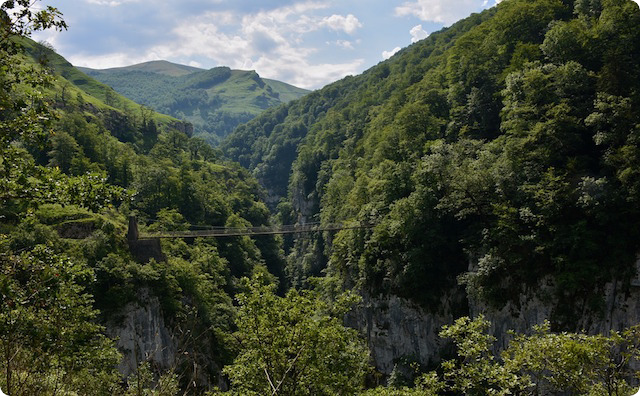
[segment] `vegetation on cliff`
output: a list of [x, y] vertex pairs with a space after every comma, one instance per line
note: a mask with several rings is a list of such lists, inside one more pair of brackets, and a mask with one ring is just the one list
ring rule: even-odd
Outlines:
[[323, 272], [340, 275], [348, 285], [360, 285], [371, 293], [392, 293], [434, 308], [442, 292], [462, 282], [470, 294], [499, 307], [549, 280], [554, 286], [550, 296], [540, 296], [556, 303], [552, 321], [554, 328], [572, 329], [573, 316], [600, 310], [602, 286], [615, 278], [627, 281], [636, 274], [634, 264], [639, 247], [638, 170], [639, 92], [640, 15], [637, 4], [627, 0], [525, 1], [511, 0], [463, 20], [407, 48], [359, 76], [346, 78], [285, 106], [273, 109], [237, 129], [222, 146], [226, 154], [248, 167], [274, 197], [283, 199], [278, 209], [283, 219], [330, 222], [352, 219], [378, 224], [373, 230], [351, 230], [316, 238], [300, 238], [290, 244], [288, 274], [296, 284], [304, 284], [305, 277]]
[[[186, 124], [135, 104], [79, 72], [51, 50], [27, 39], [32, 30], [66, 27], [55, 7], [34, 11], [29, 1], [3, 2], [0, 9], [2, 20], [0, 56], [0, 242], [0, 360], [2, 389], [13, 396], [41, 394], [123, 394], [122, 381], [115, 368], [121, 357], [102, 327], [108, 322], [117, 322], [122, 308], [141, 297], [141, 290], [148, 290], [161, 304], [163, 314], [175, 335], [177, 355], [172, 374], [161, 378], [167, 389], [180, 389], [198, 394], [216, 384], [222, 365], [231, 362], [234, 353], [230, 338], [235, 323], [231, 297], [241, 288], [237, 279], [260, 270], [280, 274], [281, 256], [277, 241], [271, 237], [167, 242], [163, 247], [164, 260], [136, 263], [125, 240], [127, 216], [135, 213], [149, 231], [186, 229], [192, 226], [247, 226], [268, 224], [269, 212], [261, 201], [262, 189], [239, 165], [218, 160], [216, 152], [201, 139], [188, 137]], [[149, 386], [155, 386], [159, 368], [146, 365], [144, 351], [128, 351], [137, 355], [141, 371], [129, 380], [129, 391], [150, 392]]]
[[[362, 75], [350, 77], [273, 110], [238, 128], [223, 146], [224, 152], [253, 171], [224, 159], [202, 139], [191, 137], [187, 125], [139, 106], [78, 71], [51, 50], [26, 39], [33, 29], [66, 28], [55, 7], [33, 11], [28, 0], [0, 4], [0, 219], [0, 385], [12, 395], [204, 394], [227, 382], [237, 394], [535, 394], [554, 393], [620, 395], [629, 393], [629, 362], [638, 360], [638, 328], [598, 336], [570, 332], [574, 316], [601, 311], [601, 289], [614, 278], [628, 291], [638, 248], [640, 95], [640, 11], [629, 0], [504, 0], [499, 6], [466, 19], [406, 49]], [[500, 307], [528, 292], [535, 293], [543, 282], [550, 284], [539, 297], [555, 305], [551, 321], [533, 329], [531, 335], [518, 335], [500, 352], [483, 317], [459, 319], [440, 332], [445, 359], [434, 371], [417, 363], [412, 374], [393, 372], [388, 387], [365, 390], [365, 381], [374, 388], [379, 378], [369, 367], [368, 354], [358, 333], [342, 325], [345, 313], [359, 300], [343, 289], [399, 295], [434, 310], [443, 291], [463, 285], [470, 296]], [[125, 226], [128, 215], [137, 215], [144, 231], [186, 230], [198, 227], [268, 225], [271, 215], [264, 201], [268, 196], [282, 198], [276, 216], [284, 223], [317, 221], [329, 223], [351, 219], [374, 223], [376, 227], [315, 236], [174, 240], [162, 242], [164, 258], [137, 263], [127, 246]], [[139, 300], [144, 289], [157, 299], [174, 334], [177, 350], [175, 365], [164, 370], [141, 358], [135, 374], [123, 380], [114, 368], [121, 357], [102, 326], [117, 320], [122, 308]], [[308, 290], [285, 290], [289, 283]]]
[[636, 326], [623, 332], [612, 332], [609, 336], [568, 333], [551, 333], [549, 321], [534, 327], [530, 335], [516, 335], [506, 348], [496, 352], [494, 343], [496, 339], [486, 332], [492, 324], [481, 315], [474, 319], [462, 317], [442, 329], [439, 336], [452, 341], [456, 351], [455, 358], [442, 362], [440, 370], [420, 374], [418, 366], [414, 366], [418, 374], [411, 378], [392, 375], [389, 386], [375, 388], [363, 394], [370, 396], [394, 395], [399, 396], [424, 395], [433, 396], [446, 394], [467, 395], [548, 395], [559, 394], [582, 395], [630, 395], [634, 390], [627, 381], [634, 375], [628, 363], [639, 358], [640, 327]]

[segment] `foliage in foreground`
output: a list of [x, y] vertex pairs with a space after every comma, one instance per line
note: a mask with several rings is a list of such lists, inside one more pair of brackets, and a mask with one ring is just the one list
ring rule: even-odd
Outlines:
[[102, 329], [94, 320], [97, 313], [92, 307], [92, 300], [81, 285], [94, 274], [87, 266], [72, 260], [51, 246], [37, 245], [32, 249], [18, 253], [10, 251], [9, 240], [3, 238], [0, 242], [0, 351], [3, 389], [11, 395], [62, 394], [71, 391], [86, 395], [109, 394], [116, 387], [118, 377], [114, 367], [120, 357], [110, 341], [101, 334]]
[[251, 280], [245, 279], [247, 291], [238, 296], [237, 338], [240, 351], [234, 363], [223, 370], [231, 380], [233, 394], [309, 395], [360, 394], [368, 396], [441, 395], [573, 395], [626, 396], [633, 393], [630, 383], [634, 377], [632, 366], [640, 357], [640, 325], [621, 332], [612, 331], [610, 336], [551, 331], [548, 322], [533, 327], [531, 334], [511, 334], [512, 338], [505, 350], [499, 350], [495, 343], [496, 339], [487, 332], [492, 324], [481, 315], [473, 319], [462, 317], [440, 331], [440, 338], [450, 340], [456, 352], [454, 358], [442, 362], [436, 371], [421, 373], [417, 365], [414, 380], [393, 374], [388, 387], [364, 390], [364, 379], [368, 372], [368, 352], [354, 330], [345, 328], [340, 319], [355, 301], [349, 294], [340, 295], [330, 304], [319, 291], [291, 291], [284, 297], [277, 297], [274, 284], [267, 284], [263, 276], [256, 276]]
[[237, 296], [239, 307], [237, 321], [238, 329], [236, 336], [241, 350], [233, 364], [223, 370], [230, 378], [234, 391], [240, 394], [273, 395], [320, 395], [339, 394], [350, 395], [361, 389], [368, 369], [368, 351], [364, 342], [353, 329], [346, 328], [343, 324], [343, 316], [355, 302], [353, 295], [348, 293], [339, 296], [331, 302], [317, 291], [304, 291], [290, 290], [283, 298], [275, 295], [275, 284], [265, 284], [264, 277], [256, 276], [251, 280], [245, 279], [248, 291]]
[[548, 322], [534, 327], [532, 335], [514, 334], [509, 346], [498, 354], [494, 354], [496, 338], [486, 333], [491, 324], [482, 315], [474, 319], [462, 317], [449, 326], [443, 326], [440, 337], [451, 339], [457, 350], [457, 357], [442, 363], [439, 371], [421, 375], [416, 380], [413, 388], [403, 387], [377, 388], [364, 393], [369, 396], [396, 395], [437, 395], [442, 394], [477, 395], [548, 395], [552, 394], [626, 396], [634, 393], [629, 383], [635, 373], [630, 367], [631, 361], [637, 361], [640, 356], [640, 326], [635, 326], [622, 332], [613, 332], [608, 336], [577, 333], [552, 333]]
[[[7, 224], [5, 214], [27, 209], [31, 202], [56, 200], [63, 195], [58, 183], [50, 182], [54, 177], [76, 192], [87, 191], [88, 182], [83, 186], [82, 179], [68, 179], [50, 172], [38, 172], [24, 151], [15, 143], [19, 140], [24, 144], [33, 143], [46, 134], [47, 122], [51, 115], [47, 105], [38, 88], [50, 82], [50, 76], [45, 72], [21, 65], [17, 60], [19, 46], [14, 42], [15, 37], [28, 35], [33, 31], [51, 28], [60, 29], [67, 28], [56, 8], [48, 7], [34, 11], [30, 0], [6, 1], [0, 5], [0, 142], [0, 214], [3, 229], [0, 233], [0, 363], [2, 388], [13, 396], [43, 394], [64, 394], [93, 395], [110, 394], [117, 379], [114, 366], [118, 359], [118, 354], [111, 342], [101, 334], [102, 328], [93, 321], [97, 313], [92, 306], [92, 298], [85, 290], [84, 283], [94, 275], [84, 263], [74, 261], [54, 246], [35, 240], [31, 243], [17, 239], [22, 246], [16, 246], [4, 231]], [[105, 191], [109, 196], [117, 197], [117, 190]], [[94, 196], [96, 205], [102, 200]]]

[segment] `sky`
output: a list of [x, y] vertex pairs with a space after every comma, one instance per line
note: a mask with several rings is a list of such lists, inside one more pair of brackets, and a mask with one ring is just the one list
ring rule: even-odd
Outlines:
[[33, 37], [39, 41], [46, 41], [74, 65], [100, 69], [130, 65], [153, 60], [164, 60], [208, 69], [219, 66], [227, 66], [233, 69], [254, 70], [262, 77], [279, 80], [302, 88], [316, 89], [348, 75], [356, 75], [384, 60], [400, 49], [473, 13], [495, 5], [499, 0], [199, 0], [44, 0], [43, 4], [52, 5], [60, 10], [69, 28], [61, 33], [41, 32]]

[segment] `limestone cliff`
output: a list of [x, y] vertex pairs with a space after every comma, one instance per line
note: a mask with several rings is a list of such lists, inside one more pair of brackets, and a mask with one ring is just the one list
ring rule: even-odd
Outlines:
[[107, 325], [107, 332], [110, 337], [116, 339], [116, 344], [123, 357], [118, 367], [119, 372], [125, 377], [136, 371], [139, 364], [147, 361], [151, 363], [152, 367], [162, 370], [170, 370], [176, 367], [178, 347], [177, 341], [164, 319], [158, 297], [149, 295], [149, 289], [141, 289], [138, 293], [138, 297], [136, 301], [128, 303], [121, 311], [121, 315], [116, 315]]
[[136, 300], [127, 304], [106, 323], [107, 335], [116, 341], [116, 346], [123, 356], [118, 369], [124, 379], [137, 371], [141, 364], [148, 362], [154, 373], [172, 372], [181, 374], [181, 380], [188, 383], [187, 388], [195, 393], [212, 390], [216, 387], [223, 390], [227, 388], [227, 384], [220, 374], [220, 351], [216, 350], [211, 339], [212, 335], [208, 330], [200, 328], [195, 324], [169, 317], [163, 309], [160, 298], [152, 293], [150, 289], [145, 287], [138, 290]]
[[[493, 324], [490, 331], [497, 339], [496, 348], [503, 349], [511, 339], [507, 331], [512, 330], [521, 333], [531, 332], [532, 326], [542, 323], [552, 317], [553, 304], [537, 297], [544, 294], [543, 289], [528, 295], [522, 295], [518, 305], [511, 303], [499, 309], [492, 308], [467, 296], [458, 290], [443, 296], [440, 308], [435, 312], [430, 312], [406, 299], [395, 296], [363, 296], [363, 304], [347, 318], [347, 324], [360, 330], [366, 338], [371, 350], [372, 360], [377, 370], [387, 375], [391, 374], [395, 366], [410, 362], [417, 362], [428, 365], [439, 360], [447, 343], [437, 335], [443, 325], [450, 324], [467, 308], [467, 314], [474, 317], [481, 313]], [[607, 334], [613, 330], [620, 330], [640, 323], [640, 277], [629, 282], [614, 281], [605, 285], [602, 295], [605, 309], [599, 312], [583, 311], [575, 325], [575, 331], [584, 331], [590, 334]], [[640, 259], [636, 264], [640, 274]], [[541, 289], [551, 286], [542, 284]]]

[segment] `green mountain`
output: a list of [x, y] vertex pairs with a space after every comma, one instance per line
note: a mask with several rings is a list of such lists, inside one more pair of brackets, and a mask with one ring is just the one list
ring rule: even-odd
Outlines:
[[[235, 130], [218, 151], [188, 132], [187, 124], [134, 103], [76, 69], [52, 51], [22, 37], [34, 30], [65, 27], [54, 7], [30, 10], [23, 1], [0, 3], [0, 253], [0, 388], [13, 395], [227, 394], [484, 395], [632, 394], [640, 358], [638, 253], [640, 244], [640, 10], [629, 0], [504, 0], [496, 7], [470, 17], [411, 46], [359, 76], [350, 77], [265, 112]], [[234, 235], [238, 229], [266, 230], [274, 219], [284, 224], [318, 222], [325, 226], [355, 219], [367, 227], [288, 235]], [[200, 233], [174, 239], [176, 232], [223, 228], [235, 231], [221, 238], [202, 237]], [[234, 72], [212, 69], [191, 83], [204, 88]], [[193, 76], [188, 69], [157, 63], [152, 74]], [[223, 158], [223, 152], [249, 168]], [[135, 220], [144, 238], [136, 237]]]
[[587, 1], [511, 0], [463, 20], [407, 48], [358, 76], [345, 78], [296, 101], [268, 111], [234, 131], [221, 146], [226, 155], [250, 169], [267, 189], [283, 221], [334, 223], [353, 219], [377, 225], [371, 230], [346, 230], [334, 235], [302, 236], [288, 242], [288, 272], [296, 283], [304, 285], [308, 276], [327, 273], [343, 280], [345, 285], [362, 285], [367, 295], [391, 294], [407, 298], [427, 308], [438, 309], [443, 295], [461, 285], [467, 296], [498, 308], [521, 302], [522, 293], [548, 302], [554, 328], [573, 329], [578, 315], [602, 315], [604, 283], [619, 280], [628, 289], [640, 247], [640, 148], [640, 13], [636, 3], [626, 0]]
[[140, 71], [164, 75], [174, 77], [178, 77], [204, 70], [200, 68], [178, 64], [166, 61], [150, 61], [125, 67], [109, 68], [110, 69], [99, 70], [82, 67], [78, 67], [78, 69], [89, 74], [92, 73], [98, 74], [103, 73], [114, 73], [130, 71]]
[[[110, 87], [85, 74], [70, 63], [52, 49], [28, 39], [21, 39], [20, 43], [28, 57], [27, 62], [43, 65], [57, 77], [44, 91], [53, 96], [57, 106], [65, 107], [69, 104], [75, 104], [84, 106], [95, 113], [100, 113], [104, 116], [108, 114], [113, 115], [113, 119], [106, 122], [114, 125], [118, 124], [117, 119], [135, 121], [136, 118], [147, 117], [152, 120], [160, 126], [166, 125], [191, 135], [194, 130], [191, 125], [173, 117], [144, 109], [140, 105], [116, 92]], [[111, 132], [118, 134], [117, 130]]]
[[263, 79], [253, 71], [232, 70], [226, 67], [221, 67], [205, 70], [163, 61], [154, 61], [131, 66], [102, 70], [79, 68], [85, 73], [110, 86], [123, 95], [137, 102], [158, 111], [192, 123], [196, 134], [215, 144], [222, 137], [226, 136], [238, 125], [251, 119], [266, 109], [301, 97], [310, 92], [279, 81]]

